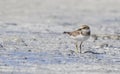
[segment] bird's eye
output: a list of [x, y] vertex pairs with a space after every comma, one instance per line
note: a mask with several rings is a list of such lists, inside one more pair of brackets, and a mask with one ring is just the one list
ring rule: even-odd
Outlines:
[[82, 29], [77, 29], [80, 30]]

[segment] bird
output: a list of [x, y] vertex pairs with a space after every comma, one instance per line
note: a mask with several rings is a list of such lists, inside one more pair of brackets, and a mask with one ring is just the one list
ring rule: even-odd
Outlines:
[[[67, 35], [71, 37], [70, 38], [74, 39], [76, 41], [75, 46], [76, 44], [76, 52], [78, 53], [82, 53], [82, 46], [83, 42], [89, 39], [91, 33], [90, 28], [88, 25], [81, 25], [79, 29], [78, 27], [78, 29], [71, 32], [68, 32], [64, 31], [63, 34], [69, 34]], [[79, 48], [81, 49], [79, 51], [78, 49], [78, 42], [80, 42]]]

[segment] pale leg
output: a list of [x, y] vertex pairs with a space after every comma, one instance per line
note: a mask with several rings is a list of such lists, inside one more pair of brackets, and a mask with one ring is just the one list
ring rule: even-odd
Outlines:
[[78, 42], [75, 43], [76, 47], [76, 51], [74, 52], [78, 53], [79, 52], [78, 49]]
[[82, 47], [82, 43], [84, 42], [81, 42], [80, 45], [80, 53], [82, 53], [81, 49]]

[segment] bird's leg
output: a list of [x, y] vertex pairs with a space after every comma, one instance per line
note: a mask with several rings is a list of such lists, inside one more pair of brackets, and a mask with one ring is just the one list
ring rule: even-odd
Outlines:
[[84, 42], [81, 42], [80, 45], [80, 53], [82, 53], [81, 49], [82, 47], [82, 43]]
[[78, 49], [78, 42], [75, 43], [76, 47], [76, 51], [74, 52], [78, 53], [79, 52]]

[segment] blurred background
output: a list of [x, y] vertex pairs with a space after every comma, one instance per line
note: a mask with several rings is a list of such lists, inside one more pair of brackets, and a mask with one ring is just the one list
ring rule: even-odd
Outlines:
[[[38, 73], [47, 74], [81, 74], [79, 73], [86, 74], [120, 74], [120, 0], [0, 0], [0, 74], [40, 74]], [[75, 48], [74, 41], [62, 33], [65, 31], [72, 31], [79, 28], [82, 24], [86, 24], [90, 26], [92, 34], [96, 34], [104, 37], [94, 39], [90, 38], [84, 43], [82, 52], [88, 51], [88, 53], [80, 54], [75, 54], [74, 52]], [[108, 35], [107, 37], [102, 35]]]
[[[120, 30], [118, 33], [118, 29], [120, 21], [120, 0], [50, 0], [28, 0], [0, 0], [0, 22], [6, 23], [9, 24], [21, 24], [21, 26], [24, 25], [24, 27], [23, 28], [31, 30], [40, 31], [47, 32], [48, 30], [52, 32], [63, 32], [63, 28], [67, 30], [72, 30], [77, 28], [82, 24], [86, 24], [90, 25], [93, 31], [92, 32], [92, 33], [96, 33], [97, 30], [97, 33], [112, 33], [110, 34], [120, 33]], [[101, 32], [98, 31], [98, 28], [101, 28]], [[28, 29], [28, 25], [29, 23], [29, 27]], [[40, 29], [35, 29], [38, 28]], [[110, 30], [113, 29], [115, 30]], [[59, 27], [59, 31], [58, 29]]]

